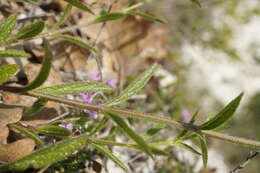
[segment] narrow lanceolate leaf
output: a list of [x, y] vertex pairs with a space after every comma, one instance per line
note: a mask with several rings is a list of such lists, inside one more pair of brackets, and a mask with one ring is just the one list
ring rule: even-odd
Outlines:
[[70, 15], [71, 13], [72, 5], [70, 4], [68, 4], [65, 10], [64, 11], [64, 12], [60, 19], [52, 26], [50, 30], [53, 30], [57, 28], [65, 22]]
[[201, 155], [201, 153], [200, 153], [195, 149], [187, 144], [180, 142], [176, 143], [175, 144], [175, 145], [180, 147], [193, 153], [199, 155]]
[[10, 17], [5, 20], [5, 21], [0, 24], [0, 44], [2, 44], [9, 36], [14, 28], [16, 24], [16, 17], [14, 16], [10, 16]]
[[114, 13], [109, 13], [99, 16], [92, 21], [91, 23], [95, 24], [96, 23], [100, 23], [110, 21], [119, 19], [124, 17], [125, 15], [124, 13], [116, 12], [112, 12]]
[[10, 49], [6, 50], [0, 50], [0, 58], [9, 57], [17, 58], [24, 57], [30, 57], [31, 55], [23, 51], [14, 49]]
[[149, 15], [144, 13], [137, 12], [132, 10], [131, 10], [126, 13], [134, 16], [139, 16], [145, 19], [161, 23], [167, 23], [161, 19], [154, 16]]
[[21, 1], [28, 2], [34, 4], [35, 4], [39, 1], [37, 0], [23, 0]]
[[0, 68], [0, 83], [7, 81], [8, 79], [16, 73], [19, 68], [18, 65], [14, 64], [9, 64], [11, 65], [1, 65]]
[[199, 1], [200, 0], [191, 0], [191, 1], [200, 7], [201, 7], [201, 5]]
[[207, 144], [204, 136], [198, 135], [200, 142], [200, 143], [202, 154], [203, 163], [204, 167], [207, 167], [208, 155], [208, 153]]
[[108, 112], [107, 114], [111, 117], [114, 122], [119, 126], [121, 130], [127, 134], [131, 139], [137, 143], [140, 149], [149, 155], [152, 156], [152, 153], [150, 148], [146, 142], [145, 142], [143, 138], [133, 131], [122, 118], [112, 113]]
[[92, 14], [94, 14], [91, 9], [84, 4], [79, 0], [64, 0], [67, 2], [73, 6], [74, 6], [80, 9], [88, 12]]
[[89, 50], [95, 53], [97, 53], [97, 51], [94, 47], [82, 40], [73, 36], [67, 35], [55, 35], [52, 37], [62, 39], [73, 43], [84, 48]]
[[36, 88], [42, 85], [46, 80], [49, 74], [51, 67], [51, 61], [53, 56], [51, 51], [50, 48], [49, 44], [47, 40], [44, 40], [44, 53], [45, 51], [44, 60], [41, 69], [37, 77], [28, 85], [23, 88], [22, 87], [22, 92], [25, 92]]
[[82, 147], [88, 138], [86, 136], [82, 136], [80, 137], [74, 138], [69, 140], [58, 143], [57, 143], [52, 146], [47, 147], [34, 152], [31, 154], [26, 156], [21, 159], [11, 163], [1, 166], [0, 167], [0, 171], [23, 171], [30, 167], [37, 169], [41, 168], [59, 161], [63, 160], [74, 152]]
[[9, 124], [10, 127], [16, 130], [30, 138], [34, 140], [36, 143], [37, 144], [42, 147], [46, 146], [44, 144], [44, 143], [40, 138], [40, 137], [29, 130], [21, 126], [20, 126], [13, 124]]
[[166, 127], [167, 126], [163, 124], [160, 124], [156, 125], [157, 126], [151, 128], [147, 130], [143, 137], [143, 138], [147, 140], [148, 139], [149, 139], [158, 133], [158, 132]]
[[117, 105], [123, 102], [124, 102], [129, 99], [143, 88], [152, 76], [154, 71], [155, 71], [157, 65], [155, 64], [154, 64], [135, 79], [120, 95], [111, 100], [104, 104], [107, 106], [112, 106]]
[[125, 172], [129, 172], [127, 167], [119, 160], [121, 159], [119, 159], [114, 155], [113, 154], [111, 151], [104, 147], [100, 145], [93, 143], [90, 144], [94, 147], [94, 148], [102, 153], [107, 157], [110, 159], [125, 171]]
[[35, 89], [34, 91], [46, 94], [55, 95], [63, 95], [74, 94], [78, 94], [88, 92], [97, 92], [101, 91], [104, 92], [108, 92], [113, 91], [113, 88], [105, 84], [98, 82], [75, 82], [73, 83], [67, 83], [59, 85], [47, 87], [39, 88]]
[[48, 101], [48, 100], [44, 98], [40, 98], [36, 101], [35, 101], [31, 107], [26, 108], [24, 112], [23, 113], [23, 117], [27, 116], [31, 116], [38, 112], [45, 106]]
[[198, 127], [200, 128], [198, 129], [205, 130], [209, 130], [214, 129], [218, 127], [228, 120], [230, 118], [231, 118], [235, 111], [239, 105], [241, 99], [243, 95], [243, 93], [242, 93], [233, 100], [225, 107], [216, 115], [212, 118], [207, 121]]
[[44, 126], [36, 127], [36, 129], [35, 127], [36, 131], [42, 134], [48, 135], [50, 136], [65, 137], [70, 135], [72, 133], [69, 130], [63, 127], [58, 126], [54, 125], [46, 125]]
[[27, 26], [26, 26], [18, 31], [18, 33], [10, 40], [13, 41], [14, 41], [22, 39], [29, 39], [39, 34], [43, 31], [44, 27], [44, 23], [42, 21], [39, 21], [35, 22]]

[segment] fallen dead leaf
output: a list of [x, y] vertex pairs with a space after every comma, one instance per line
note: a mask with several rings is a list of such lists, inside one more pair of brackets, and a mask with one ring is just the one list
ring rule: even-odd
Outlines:
[[4, 144], [6, 142], [6, 138], [7, 138], [9, 134], [9, 130], [8, 127], [4, 126], [3, 126], [1, 127], [0, 128], [0, 144]]
[[19, 121], [21, 119], [22, 115], [23, 108], [19, 107], [15, 107], [11, 108], [0, 108], [0, 127], [6, 126], [6, 125], [11, 123], [15, 123]]
[[29, 154], [34, 150], [35, 144], [34, 140], [30, 139], [22, 139], [17, 141], [16, 141], [12, 143], [6, 144], [0, 144], [0, 162], [8, 162], [6, 163], [12, 162], [16, 160], [20, 159], [25, 156]]

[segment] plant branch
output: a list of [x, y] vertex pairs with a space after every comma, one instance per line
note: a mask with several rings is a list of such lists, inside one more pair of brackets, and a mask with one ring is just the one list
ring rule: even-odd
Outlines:
[[[21, 94], [28, 95], [34, 97], [41, 98], [45, 98], [51, 101], [62, 103], [73, 107], [77, 107], [82, 109], [86, 109], [99, 112], [112, 112], [118, 114], [118, 116], [122, 116], [129, 117], [137, 119], [141, 119], [155, 122], [170, 125], [175, 127], [179, 129], [186, 129], [186, 128], [183, 124], [179, 122], [174, 120], [161, 117], [155, 116], [148, 114], [137, 112], [135, 112], [123, 109], [114, 108], [103, 106], [98, 106], [90, 104], [86, 104], [78, 101], [71, 100], [64, 98], [51, 95], [44, 94], [32, 91], [30, 91]], [[208, 136], [215, 138], [233, 143], [238, 144], [244, 145], [256, 148], [260, 148], [260, 142], [239, 137], [232, 136], [220, 133], [213, 131], [207, 131], [203, 130], [202, 133]]]

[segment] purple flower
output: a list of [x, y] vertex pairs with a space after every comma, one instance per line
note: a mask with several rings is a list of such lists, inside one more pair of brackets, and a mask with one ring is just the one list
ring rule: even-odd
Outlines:
[[110, 79], [106, 81], [106, 84], [110, 86], [114, 89], [116, 88], [115, 80], [114, 79]]
[[[97, 101], [94, 103], [93, 104], [93, 100], [95, 96], [93, 93], [83, 93], [82, 92], [81, 97], [84, 102], [85, 103], [98, 105], [102, 103], [103, 102]], [[100, 74], [94, 73], [90, 73], [89, 76], [89, 78], [97, 82], [101, 82], [101, 78]], [[94, 111], [89, 110], [85, 109], [84, 112], [90, 116], [91, 118], [96, 119], [98, 118], [98, 114]], [[106, 84], [112, 87], [112, 88], [116, 88], [115, 80], [114, 79], [110, 79], [106, 81]]]
[[86, 103], [92, 103], [94, 96], [94, 94], [90, 93], [82, 93], [81, 96], [82, 100]]
[[83, 109], [84, 113], [88, 114], [92, 119], [97, 119], [98, 117], [98, 116], [97, 112], [85, 109], [84, 110]]
[[189, 113], [188, 109], [185, 109], [185, 108], [181, 110], [182, 120], [184, 122], [188, 122], [190, 120], [191, 116], [190, 111]]
[[73, 131], [73, 124], [71, 123], [69, 123], [65, 121], [64, 121], [60, 124], [58, 125], [61, 127], [63, 127], [67, 129], [71, 132]]
[[97, 82], [101, 82], [101, 75], [97, 73], [91, 73], [87, 76], [89, 76], [89, 78]]

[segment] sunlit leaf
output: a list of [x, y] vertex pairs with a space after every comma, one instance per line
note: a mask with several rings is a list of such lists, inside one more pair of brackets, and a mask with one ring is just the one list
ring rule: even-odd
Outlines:
[[64, 0], [67, 2], [73, 6], [74, 6], [80, 9], [88, 12], [92, 14], [94, 14], [91, 9], [84, 4], [79, 0]]
[[113, 88], [105, 84], [98, 82], [74, 82], [72, 83], [66, 83], [64, 84], [47, 87], [39, 88], [35, 89], [34, 91], [46, 94], [55, 95], [63, 95], [74, 94], [78, 94], [88, 92], [100, 92], [98, 91], [107, 92], [113, 91]]
[[8, 17], [5, 21], [0, 24], [0, 44], [2, 44], [9, 36], [14, 28], [16, 24], [16, 16], [12, 16]]
[[155, 71], [157, 65], [155, 64], [146, 70], [135, 79], [120, 95], [111, 100], [104, 104], [107, 106], [112, 106], [117, 105], [123, 102], [124, 102], [129, 99], [134, 95], [140, 91], [146, 84], [152, 76], [154, 71]]
[[55, 35], [52, 37], [62, 39], [68, 41], [69, 41], [75, 44], [91, 51], [95, 53], [97, 53], [97, 51], [94, 47], [82, 40], [73, 36], [67, 35]]
[[40, 98], [36, 101], [35, 101], [31, 107], [26, 108], [24, 112], [23, 113], [24, 118], [26, 116], [31, 116], [38, 112], [45, 106], [48, 101], [48, 100], [44, 98]]
[[34, 4], [35, 4], [39, 1], [37, 0], [23, 0], [21, 1], [28, 2]]
[[11, 65], [1, 65], [0, 68], [0, 83], [7, 81], [8, 79], [16, 73], [19, 68], [18, 65], [14, 64], [9, 64]]
[[64, 137], [68, 136], [72, 133], [69, 130], [63, 127], [58, 126], [54, 125], [46, 125], [38, 127], [35, 128], [39, 133], [51, 136]]
[[44, 50], [45, 54], [44, 56], [44, 60], [42, 64], [42, 66], [38, 75], [32, 82], [23, 88], [22, 87], [22, 92], [28, 91], [36, 88], [42, 85], [46, 80], [49, 74], [51, 67], [51, 61], [53, 56], [51, 51], [50, 48], [49, 44], [47, 40], [45, 40], [44, 43]]
[[120, 161], [121, 160], [117, 158], [111, 151], [104, 147], [100, 145], [93, 143], [90, 144], [96, 149], [101, 152], [107, 157], [110, 159], [120, 167], [126, 172], [129, 172], [127, 167]]
[[34, 140], [36, 143], [37, 144], [42, 147], [46, 146], [44, 144], [44, 142], [40, 139], [41, 138], [29, 130], [21, 126], [20, 126], [13, 124], [9, 124], [10, 127], [13, 128], [21, 133]]
[[200, 145], [202, 153], [203, 164], [205, 168], [206, 166], [207, 168], [208, 154], [207, 144], [204, 136], [198, 135], [200, 141]]
[[0, 50], [0, 58], [5, 57], [11, 57], [15, 58], [26, 57], [30, 57], [31, 55], [23, 51], [14, 49], [9, 49], [7, 50]]
[[241, 99], [243, 95], [243, 93], [242, 93], [233, 100], [225, 107], [216, 115], [212, 118], [207, 121], [201, 125], [200, 124], [199, 129], [204, 130], [209, 130], [214, 129], [218, 127], [228, 120], [229, 119], [230, 119], [239, 105]]
[[161, 19], [154, 16], [153, 16], [143, 13], [138, 12], [131, 10], [126, 13], [129, 14], [130, 14], [134, 16], [139, 16], [145, 19], [158, 22], [161, 23], [167, 23]]
[[10, 40], [13, 41], [14, 41], [22, 39], [29, 39], [37, 35], [43, 31], [44, 27], [44, 23], [42, 21], [39, 21], [35, 22], [27, 26], [26, 26], [18, 31], [18, 33]]
[[140, 149], [149, 155], [152, 156], [152, 153], [150, 147], [148, 145], [141, 136], [140, 136], [130, 128], [124, 120], [120, 117], [112, 113], [108, 112], [107, 113], [112, 119], [120, 128], [123, 132], [124, 132], [133, 140], [138, 144]]
[[63, 160], [74, 152], [82, 147], [88, 138], [85, 136], [80, 136], [82, 137], [77, 137], [69, 140], [60, 142], [55, 144], [52, 146], [47, 147], [34, 152], [31, 154], [26, 156], [21, 159], [11, 163], [4, 165], [0, 166], [0, 171], [23, 171], [30, 167], [31, 167], [36, 169], [41, 168], [59, 161]]
[[52, 26], [50, 30], [53, 30], [57, 28], [65, 22], [70, 15], [71, 13], [72, 5], [70, 4], [68, 4], [63, 13], [63, 14], [59, 20]]
[[92, 21], [91, 23], [96, 24], [94, 23], [108, 22], [106, 21], [116, 20], [124, 17], [126, 15], [123, 13], [118, 12], [114, 12], [112, 13], [107, 13], [103, 15], [99, 16]]
[[195, 154], [201, 155], [201, 153], [200, 153], [195, 149], [187, 144], [180, 142], [179, 142], [174, 145], [176, 145], [191, 152]]

